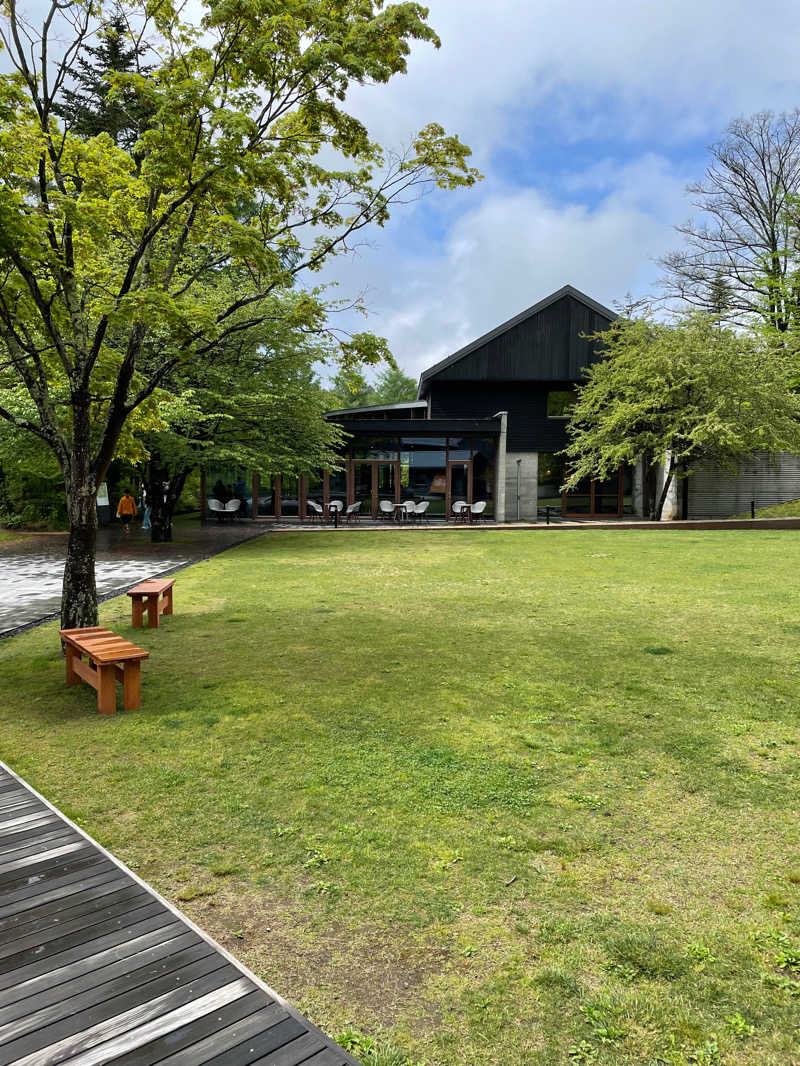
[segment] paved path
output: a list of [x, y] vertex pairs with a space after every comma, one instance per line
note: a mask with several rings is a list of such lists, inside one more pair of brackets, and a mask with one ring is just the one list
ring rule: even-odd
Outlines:
[[101, 1066], [112, 1063], [128, 1066], [357, 1066], [354, 1060], [286, 1002], [0, 763], [0, 1066]]
[[[151, 544], [146, 533], [137, 525], [132, 526], [130, 535], [124, 535], [119, 527], [99, 530], [96, 572], [98, 595], [105, 598], [124, 590], [144, 578], [176, 569], [208, 557], [265, 531], [264, 527], [246, 523], [202, 526], [197, 521], [175, 526], [173, 543]], [[60, 609], [62, 580], [67, 539], [66, 535], [34, 535], [24, 540], [0, 545], [0, 637], [54, 616]]]

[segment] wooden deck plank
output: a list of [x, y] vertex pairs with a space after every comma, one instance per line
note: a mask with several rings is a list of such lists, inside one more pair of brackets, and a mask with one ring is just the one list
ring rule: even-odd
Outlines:
[[9, 893], [1, 898], [6, 901], [0, 908], [0, 921], [40, 906], [49, 901], [64, 898], [70, 893], [79, 892], [116, 876], [118, 872], [112, 864], [98, 856], [98, 861], [90, 866], [55, 879], [50, 879], [40, 884], [38, 892], [17, 892], [12, 900]]
[[211, 967], [219, 968], [219, 960], [211, 947], [203, 942], [182, 949], [176, 954], [163, 957], [133, 970], [129, 969], [95, 987], [64, 997], [64, 986], [60, 987], [57, 1002], [42, 1003], [35, 1007], [30, 1003], [24, 1012], [20, 1004], [15, 1008], [16, 1017], [7, 1019], [0, 1030], [0, 1049], [4, 1043], [33, 1031], [43, 1029], [54, 1023], [63, 1021], [82, 1011], [94, 1007], [99, 999], [111, 1003], [119, 994], [132, 992], [138, 988], [169, 976], [174, 978], [176, 985], [184, 979], [180, 975], [193, 964], [200, 962], [204, 963], [189, 979], [204, 975], [202, 971]]
[[122, 878], [117, 878], [84, 891], [57, 899], [51, 902], [10, 917], [0, 922], [0, 941], [27, 934], [24, 926], [39, 922], [39, 928], [45, 928], [48, 922], [66, 921], [88, 910], [98, 910], [120, 898], [133, 898], [137, 892], [142, 891], [138, 886], [132, 886]]
[[202, 1052], [200, 1043], [204, 1038], [245, 1019], [264, 1008], [264, 995], [258, 988], [220, 1009], [208, 1013], [181, 1027], [124, 1054], [113, 1061], [115, 1066], [161, 1066], [167, 1058], [189, 1049], [191, 1062], [197, 1062]]
[[8, 1000], [14, 995], [14, 1001], [6, 1002], [7, 996], [3, 997], [4, 1006], [0, 1007], [0, 1027], [18, 1018], [32, 1013], [50, 1005], [56, 996], [60, 1002], [70, 1000], [92, 989], [104, 988], [102, 993], [98, 991], [94, 995], [107, 995], [107, 984], [116, 978], [142, 969], [169, 958], [173, 960], [189, 948], [204, 947], [209, 951], [213, 949], [203, 941], [186, 933], [136, 953], [134, 958], [128, 956], [98, 967], [91, 965], [77, 975], [71, 967], [62, 968], [61, 975], [56, 974], [55, 982], [49, 974], [38, 981], [32, 981], [8, 991]]
[[248, 1066], [255, 1063], [295, 1066], [323, 1055], [313, 1066], [356, 1066], [355, 1061], [145, 884], [0, 763], [0, 1066], [170, 1066]]
[[171, 926], [161, 927], [78, 959], [74, 959], [39, 975], [30, 976], [2, 992], [3, 1002], [10, 1003], [45, 990], [52, 995], [60, 995], [63, 987], [81, 979], [86, 975], [101, 974], [105, 968], [122, 964], [126, 971], [136, 966], [138, 957], [147, 958], [150, 952], [177, 950], [179, 946], [196, 942], [200, 939], [191, 931], [186, 932], [179, 922]]
[[79, 908], [80, 913], [68, 917], [56, 915], [47, 922], [37, 922], [34, 929], [27, 930], [23, 927], [14, 938], [0, 944], [0, 959], [25, 950], [30, 947], [41, 947], [49, 942], [62, 939], [68, 935], [86, 929], [94, 929], [98, 924], [98, 909], [102, 910], [101, 917], [104, 922], [114, 918], [127, 918], [142, 906], [152, 903], [152, 898], [145, 892], [140, 889], [136, 895], [132, 895], [133, 890], [129, 889], [121, 898], [111, 902], [104, 900], [92, 907]]

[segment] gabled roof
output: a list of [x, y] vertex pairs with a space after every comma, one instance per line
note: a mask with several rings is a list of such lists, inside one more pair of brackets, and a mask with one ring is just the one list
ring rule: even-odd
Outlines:
[[422, 392], [423, 384], [442, 370], [456, 363], [562, 299], [568, 296], [583, 304], [595, 313], [612, 321], [617, 318], [618, 314], [568, 284], [460, 349], [423, 372], [419, 380], [418, 395]]

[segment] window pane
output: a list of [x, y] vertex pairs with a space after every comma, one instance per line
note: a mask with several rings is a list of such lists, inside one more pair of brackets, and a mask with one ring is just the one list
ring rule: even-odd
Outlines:
[[548, 392], [547, 399], [547, 417], [552, 418], [565, 418], [569, 416], [571, 409], [577, 398], [577, 392], [574, 390], [554, 390]]
[[561, 492], [560, 487], [563, 481], [564, 473], [563, 456], [551, 453], [540, 453], [538, 457], [538, 507], [543, 508], [548, 506], [561, 510]]
[[391, 460], [397, 458], [397, 438], [358, 436], [352, 440], [352, 454], [354, 458], [365, 458]]
[[275, 480], [273, 476], [268, 474], [261, 474], [259, 478], [258, 508], [259, 516], [274, 517], [276, 512]]
[[294, 475], [283, 475], [281, 479], [281, 510], [282, 516], [287, 516], [296, 517], [299, 512], [299, 478]]
[[486, 501], [485, 515], [492, 515], [494, 511], [495, 450], [495, 443], [492, 438], [486, 439], [475, 438], [473, 442], [473, 502]]
[[446, 473], [446, 438], [422, 438], [403, 437], [401, 441], [401, 498], [429, 502], [428, 514], [443, 514], [445, 505]]
[[346, 471], [343, 469], [336, 471], [331, 471], [329, 477], [329, 494], [330, 500], [339, 499], [344, 503], [347, 494]]

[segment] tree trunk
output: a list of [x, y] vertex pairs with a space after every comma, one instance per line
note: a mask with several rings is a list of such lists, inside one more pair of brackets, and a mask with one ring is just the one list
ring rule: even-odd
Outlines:
[[151, 543], [168, 542], [172, 540], [172, 523], [175, 507], [182, 491], [187, 477], [190, 472], [190, 468], [171, 474], [161, 461], [157, 453], [151, 453], [148, 470], [147, 483], [147, 503], [151, 508], [150, 518], [151, 526]]
[[70, 528], [62, 589], [61, 628], [74, 628], [98, 625], [98, 608], [95, 573], [96, 536], [97, 526], [96, 499], [96, 488], [88, 477], [80, 484], [75, 484], [73, 479], [65, 477]]
[[675, 468], [675, 462], [674, 457], [670, 456], [669, 464], [663, 486], [661, 491], [656, 509], [655, 518], [660, 521], [667, 496], [674, 474]]

